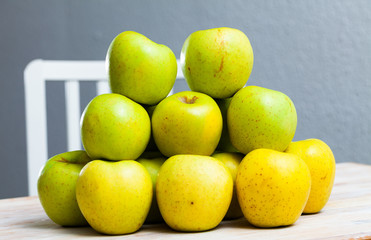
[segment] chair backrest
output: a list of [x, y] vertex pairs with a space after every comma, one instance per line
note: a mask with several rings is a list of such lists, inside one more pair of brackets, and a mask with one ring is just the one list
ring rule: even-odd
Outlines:
[[[98, 95], [109, 92], [106, 69], [105, 71], [105, 61], [61, 61], [36, 59], [30, 62], [26, 67], [24, 73], [25, 98], [27, 149], [28, 179], [28, 191], [29, 195], [37, 195], [37, 181], [40, 169], [48, 158], [47, 129], [46, 96], [46, 81], [64, 81], [65, 87], [66, 120], [67, 126], [67, 147], [69, 151], [81, 149], [80, 136], [80, 100], [79, 81], [96, 81]], [[178, 59], [178, 70], [177, 79], [184, 79]]]

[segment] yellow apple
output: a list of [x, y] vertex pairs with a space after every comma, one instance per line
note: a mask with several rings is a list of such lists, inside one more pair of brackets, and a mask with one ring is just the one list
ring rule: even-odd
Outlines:
[[287, 153], [292, 153], [297, 155], [305, 161], [311, 173], [312, 183], [311, 191], [309, 197], [308, 201], [304, 209], [304, 213], [315, 213], [320, 211], [324, 207], [328, 200], [330, 196], [334, 182], [336, 165], [334, 156], [330, 148], [327, 144], [320, 140], [316, 139], [301, 140], [303, 141], [292, 142], [286, 150]]
[[247, 220], [253, 225], [259, 227], [275, 227], [289, 225], [293, 224], [300, 216], [302, 213], [310, 193], [311, 181], [310, 171], [304, 161], [296, 155], [292, 154], [284, 153], [269, 149], [257, 149], [246, 155], [239, 166], [236, 181], [237, 196], [243, 213]]
[[76, 188], [76, 193], [77, 201], [82, 213], [92, 228], [101, 233], [108, 234], [125, 234], [137, 231], [143, 224], [150, 208], [152, 197], [152, 183], [150, 175], [144, 167], [138, 162], [131, 160], [127, 160], [115, 162], [108, 161], [94, 160], [86, 165], [82, 170], [77, 181]]
[[172, 229], [180, 231], [203, 231], [211, 229], [215, 227], [221, 222], [227, 211], [231, 201], [233, 190], [233, 180], [230, 174], [222, 162], [214, 158], [208, 156], [192, 155], [177, 155], [168, 159], [162, 166], [157, 179], [156, 190], [157, 201], [161, 213], [165, 221]]

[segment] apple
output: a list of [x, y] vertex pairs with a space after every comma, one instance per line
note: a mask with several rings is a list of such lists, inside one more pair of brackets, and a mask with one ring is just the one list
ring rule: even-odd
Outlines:
[[186, 154], [205, 155], [210, 156], [214, 151], [220, 139], [222, 128], [222, 116], [219, 107], [213, 99], [205, 94], [196, 92], [186, 91], [177, 93], [166, 98], [158, 104], [153, 113], [152, 120], [152, 126], [153, 136], [156, 144], [162, 154], [168, 157], [179, 154]]
[[168, 159], [162, 166], [160, 170], [156, 185], [156, 193], [158, 205], [161, 213], [168, 226], [177, 231], [203, 231], [211, 229], [215, 227], [221, 222], [227, 211], [231, 201], [233, 190], [233, 181], [231, 175], [222, 162], [214, 158], [208, 156], [192, 155], [176, 155]]
[[245, 34], [239, 30], [231, 28], [224, 27], [197, 31], [191, 34], [185, 41], [181, 50], [180, 61], [181, 67], [185, 78], [191, 90], [204, 93], [214, 98], [226, 98], [230, 97], [245, 85], [251, 73], [254, 59], [253, 55], [253, 51], [249, 40]]
[[309, 169], [303, 160], [296, 155], [292, 154], [284, 153], [269, 149], [257, 149], [246, 155], [240, 164], [237, 174], [236, 185], [238, 199], [243, 213], [247, 220], [253, 225], [259, 227], [275, 227], [291, 225], [299, 218], [302, 213], [309, 196], [311, 185], [311, 178]]
[[228, 211], [225, 216], [224, 219], [228, 220], [233, 219], [239, 218], [243, 216], [243, 214], [239, 205], [236, 191], [235, 184], [237, 173], [238, 167], [241, 161], [244, 157], [246, 155], [244, 155], [240, 153], [218, 152], [219, 153], [215, 153], [211, 156], [219, 160], [224, 163], [224, 164], [230, 173], [232, 177], [234, 186], [232, 199]]
[[293, 139], [296, 130], [297, 122], [297, 114], [294, 104], [288, 96], [281, 92], [256, 86], [248, 86], [238, 91], [231, 100], [227, 115], [228, 128], [231, 142], [240, 152], [246, 154], [255, 149], [266, 148], [280, 151], [284, 151]]
[[132, 160], [138, 158], [144, 151], [149, 141], [151, 132], [150, 120], [145, 108], [126, 97], [119, 94], [112, 94], [103, 94], [96, 97], [87, 105], [81, 117], [81, 136], [83, 145], [89, 156], [93, 159], [120, 160]]
[[143, 35], [132, 31], [125, 31], [116, 36], [110, 45], [106, 57], [106, 65], [110, 87], [112, 92], [121, 94], [141, 104], [153, 105], [158, 103], [168, 95], [174, 84], [177, 73], [177, 64], [175, 55], [167, 46], [155, 43]]
[[219, 143], [217, 147], [217, 150], [224, 152], [238, 152], [238, 151], [232, 144], [230, 140], [228, 128], [227, 119], [227, 111], [231, 102], [232, 98], [227, 98], [225, 99], [215, 99], [215, 100], [219, 107], [221, 111], [223, 120], [223, 125], [221, 137]]
[[88, 225], [78, 206], [75, 193], [76, 183], [80, 172], [84, 165], [91, 160], [88, 156], [85, 151], [78, 150], [80, 151], [73, 151], [59, 154], [49, 159], [41, 169], [37, 184], [39, 200], [40, 200], [41, 204], [49, 218], [57, 224], [64, 226], [79, 226]]
[[82, 170], [78, 178], [76, 186], [76, 195], [78, 204], [84, 216], [92, 228], [101, 233], [113, 235], [120, 234], [128, 234], [136, 231], [141, 227], [145, 220], [151, 205], [153, 191], [151, 178], [148, 172], [142, 165], [135, 161], [131, 160], [126, 160], [115, 162], [110, 161], [94, 160], [87, 164]]
[[163, 222], [163, 219], [159, 210], [156, 198], [156, 188], [155, 188], [157, 180], [159, 170], [163, 163], [165, 162], [166, 158], [164, 157], [156, 157], [154, 158], [139, 158], [137, 161], [145, 167], [149, 173], [150, 174], [153, 186], [153, 197], [151, 207], [145, 222], [150, 224]]
[[334, 156], [329, 146], [324, 142], [318, 139], [309, 139], [301, 141], [292, 142], [284, 152], [295, 154], [302, 158], [305, 162], [309, 168], [311, 175], [312, 180], [312, 184], [310, 193], [308, 201], [304, 209], [303, 213], [316, 213], [320, 211], [326, 204], [330, 196], [334, 182], [336, 165]]
[[[145, 150], [145, 152], [157, 152], [159, 151], [157, 146], [156, 145], [153, 137], [153, 133], [151, 131], [151, 136], [148, 144]], [[154, 106], [144, 106], [151, 120], [154, 111], [157, 105], [152, 105]]]

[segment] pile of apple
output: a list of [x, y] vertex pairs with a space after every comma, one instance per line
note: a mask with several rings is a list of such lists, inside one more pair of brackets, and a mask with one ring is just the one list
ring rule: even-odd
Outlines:
[[86, 107], [81, 117], [81, 136], [85, 151], [76, 151], [59, 154], [48, 160], [40, 173], [38, 184], [39, 198], [46, 213], [55, 223], [65, 226], [89, 225], [97, 231], [106, 234], [125, 234], [137, 231], [145, 221], [150, 224], [165, 221], [172, 229], [180, 231], [203, 231], [215, 228], [223, 219], [235, 219], [243, 216], [253, 225], [259, 227], [275, 227], [293, 224], [304, 213], [315, 213], [320, 211], [329, 199], [335, 175], [335, 160], [331, 150], [324, 142], [314, 139], [292, 142], [297, 127], [297, 115], [293, 102], [284, 93], [256, 86], [245, 86], [253, 67], [253, 51], [247, 36], [239, 30], [228, 28], [217, 28], [192, 33], [185, 41], [180, 55], [182, 71], [191, 90], [168, 96], [174, 84], [177, 73], [176, 57], [168, 47], [154, 43], [143, 35], [130, 31], [119, 34], [112, 42], [108, 50], [106, 61], [111, 93], [97, 96]]

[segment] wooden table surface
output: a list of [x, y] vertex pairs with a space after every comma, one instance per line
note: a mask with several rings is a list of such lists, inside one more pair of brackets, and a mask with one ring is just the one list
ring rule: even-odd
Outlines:
[[371, 239], [371, 166], [352, 163], [338, 163], [334, 187], [330, 200], [322, 211], [318, 214], [302, 215], [296, 223], [288, 227], [268, 229], [261, 229], [253, 227], [244, 219], [229, 221], [224, 221], [216, 228], [207, 232], [195, 233], [181, 233], [173, 231], [164, 224], [152, 225], [144, 225], [138, 232], [129, 235], [113, 236], [101, 235], [89, 227], [77, 228], [67, 228], [58, 226], [48, 219], [41, 206], [37, 197], [26, 197], [0, 200], [0, 239], [66, 239], [71, 238], [78, 239], [103, 237], [113, 239], [211, 239], [219, 238], [232, 239], [349, 239]]

